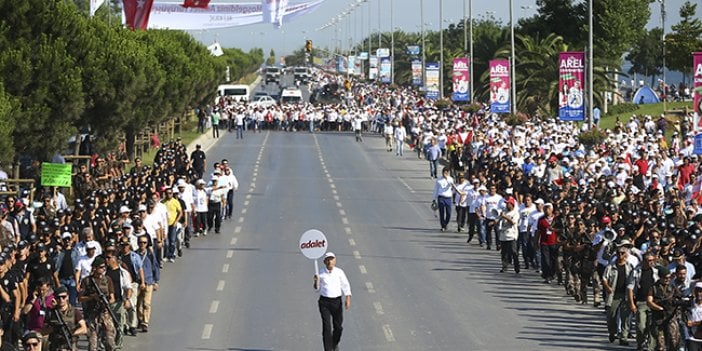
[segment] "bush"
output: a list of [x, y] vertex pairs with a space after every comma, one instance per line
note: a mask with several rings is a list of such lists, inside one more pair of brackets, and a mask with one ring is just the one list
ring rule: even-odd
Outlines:
[[511, 126], [520, 125], [521, 125], [525, 123], [529, 120], [528, 114], [527, 116], [525, 113], [519, 112], [516, 115], [512, 114], [505, 115], [504, 119], [507, 124]]
[[632, 103], [622, 103], [608, 107], [608, 115], [615, 115], [627, 113], [631, 113], [639, 109], [639, 105]]
[[438, 99], [434, 104], [435, 107], [440, 110], [443, 110], [447, 108], [452, 104], [450, 100], [446, 99]]
[[606, 138], [606, 133], [602, 130], [596, 127], [595, 127], [587, 131], [580, 133], [578, 137], [580, 143], [584, 145], [589, 148], [603, 143]]
[[463, 112], [470, 113], [474, 113], [482, 109], [482, 105], [478, 103], [471, 103], [473, 104], [468, 104], [461, 107], [461, 109]]

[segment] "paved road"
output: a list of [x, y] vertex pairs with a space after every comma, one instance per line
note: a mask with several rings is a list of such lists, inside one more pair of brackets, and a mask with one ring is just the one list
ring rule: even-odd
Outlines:
[[297, 247], [300, 234], [312, 227], [323, 231], [353, 287], [352, 309], [345, 316], [341, 350], [512, 350], [619, 349], [607, 342], [602, 312], [567, 299], [560, 286], [544, 286], [534, 272], [499, 274], [499, 254], [465, 244], [464, 234], [438, 232], [438, 224], [428, 205], [433, 183], [428, 177], [428, 166], [409, 151], [402, 160], [385, 151], [382, 139], [367, 135], [362, 143], [356, 143], [351, 134], [324, 134], [264, 132], [238, 140], [228, 133], [207, 153], [210, 161], [228, 158], [241, 185], [236, 195], [234, 217], [225, 223], [222, 233], [196, 239], [184, 258], [165, 267], [160, 291], [154, 297], [152, 325], [148, 334], [126, 338], [125, 350], [239, 350], [254, 351], [283, 350], [298, 351], [321, 350], [321, 325], [312, 284], [313, 263], [302, 256]]

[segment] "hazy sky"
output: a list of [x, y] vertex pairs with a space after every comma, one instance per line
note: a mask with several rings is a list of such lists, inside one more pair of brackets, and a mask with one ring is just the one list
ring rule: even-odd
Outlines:
[[[209, 45], [217, 39], [224, 47], [236, 47], [246, 50], [255, 47], [263, 48], [266, 55], [271, 48], [275, 50], [277, 55], [286, 54], [303, 46], [306, 38], [313, 39], [315, 47], [333, 47], [335, 35], [334, 26], [318, 31], [316, 29], [330, 22], [331, 18], [350, 8], [352, 3], [358, 0], [326, 0], [315, 12], [285, 24], [279, 30], [270, 24], [260, 24], [223, 29], [191, 32], [195, 38]], [[407, 32], [420, 32], [421, 19], [420, 1], [424, 4], [423, 16], [426, 29], [439, 30], [439, 6], [440, 0], [366, 0], [350, 16], [350, 22], [347, 26], [348, 19], [341, 21], [339, 37], [352, 38], [354, 43], [373, 32], [377, 32], [379, 17], [381, 30], [389, 32], [392, 27], [390, 21], [390, 5], [392, 1], [393, 25]], [[509, 0], [473, 0], [473, 18], [492, 15], [506, 24], [509, 20]], [[461, 19], [463, 14], [464, 0], [443, 0], [444, 27]], [[515, 18], [532, 16], [536, 11], [535, 0], [514, 0]], [[684, 0], [665, 0], [667, 16], [666, 26], [669, 31], [670, 26], [680, 21], [678, 11]], [[652, 14], [649, 27], [660, 26], [660, 2], [653, 2], [651, 6]], [[233, 3], [256, 2], [256, 0], [212, 0], [212, 3]], [[698, 3], [698, 15], [702, 15], [702, 0], [691, 0]], [[290, 3], [302, 2], [306, 0], [289, 0]]]

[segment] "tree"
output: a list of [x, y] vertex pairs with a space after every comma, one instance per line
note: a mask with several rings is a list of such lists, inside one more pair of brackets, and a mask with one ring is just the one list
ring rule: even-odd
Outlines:
[[681, 7], [679, 12], [681, 19], [679, 23], [672, 26], [673, 33], [666, 35], [666, 66], [672, 70], [683, 72], [684, 75], [691, 73], [692, 65], [691, 53], [702, 49], [702, 22], [696, 15], [696, 7], [698, 6], [687, 1]]
[[629, 74], [639, 74], [652, 77], [651, 87], [654, 85], [653, 77], [662, 73], [662, 58], [663, 54], [661, 49], [660, 42], [663, 33], [661, 28], [653, 28], [645, 33], [632, 48], [632, 50], [627, 54], [626, 59], [632, 63], [632, 67], [628, 71]]
[[529, 18], [525, 18], [518, 21], [518, 25], [517, 32], [524, 35], [529, 35], [535, 38], [544, 38], [552, 33], [562, 37], [565, 42], [575, 43], [583, 41], [582, 23], [586, 23], [586, 3], [580, 2], [577, 3], [573, 0], [536, 0], [537, 14]]
[[[594, 47], [593, 56], [608, 60], [616, 60], [620, 61], [623, 56], [645, 33], [645, 27], [650, 18], [650, 12], [649, 5], [653, 0], [598, 0], [593, 2], [593, 20], [594, 30], [593, 39]], [[586, 47], [587, 21], [582, 24], [583, 41], [571, 42], [575, 47]]]
[[266, 63], [268, 65], [274, 65], [276, 61], [275, 51], [272, 48], [269, 53], [269, 57], [267, 58]]
[[6, 164], [11, 162], [14, 158], [13, 132], [15, 124], [15, 121], [13, 117], [16, 103], [13, 98], [6, 94], [1, 83], [0, 86], [0, 161]]

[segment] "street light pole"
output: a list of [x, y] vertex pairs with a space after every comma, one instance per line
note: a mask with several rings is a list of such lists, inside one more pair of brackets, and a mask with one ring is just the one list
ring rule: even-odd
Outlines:
[[395, 84], [394, 83], [394, 71], [395, 55], [394, 51], [395, 47], [394, 42], [394, 33], [395, 31], [393, 19], [393, 5], [394, 1], [393, 0], [389, 0], [390, 2], [390, 16], [391, 38], [391, 85]]
[[421, 39], [422, 63], [421, 61], [422, 68], [421, 66], [422, 74], [422, 87], [426, 86], [425, 79], [426, 56], [425, 51], [426, 53], [425, 42], [424, 17], [423, 4], [423, 0], [420, 0], [420, 16], [421, 24], [420, 22]]
[[514, 13], [513, 4], [513, 0], [509, 1], [510, 10], [509, 8], [510, 24], [511, 52], [511, 63], [510, 67], [511, 75], [511, 99], [512, 101], [511, 106], [512, 114], [516, 114], [516, 81], [515, 66], [516, 62], [515, 57], [515, 52], [514, 29], [514, 24], [513, 11]]
[[380, 17], [381, 11], [381, 1], [383, 0], [378, 0], [378, 44], [378, 48], [380, 48], [382, 47], [382, 43], [381, 34], [382, 33], [381, 28], [381, 15]]
[[439, 20], [440, 24], [440, 75], [439, 89], [440, 89], [439, 95], [440, 99], [443, 99], [443, 93], [444, 65], [444, 59], [443, 36], [443, 0], [440, 0], [439, 7], [440, 16]]
[[474, 93], [473, 94], [474, 89], [474, 85], [473, 79], [474, 81], [473, 66], [474, 57], [473, 50], [473, 25], [472, 0], [469, 0], [469, 32], [470, 40], [469, 38], [470, 43], [469, 52], [470, 57], [469, 68], [470, 72], [469, 73], [470, 99], [470, 102], [473, 103]]
[[593, 68], [594, 64], [593, 59], [593, 0], [588, 0], [588, 26], [589, 30], [588, 37], [588, 96], [587, 105], [588, 123], [589, 129], [593, 129], [593, 117], [592, 112], [594, 108], [594, 85]]
[[663, 65], [662, 70], [663, 96], [664, 96], [663, 102], [664, 112], [665, 113], [667, 103], [666, 80], [666, 36], [665, 21], [666, 17], [665, 6], [665, 0], [659, 0], [661, 4], [661, 13], [662, 43], [662, 55], [663, 53], [662, 61]]

